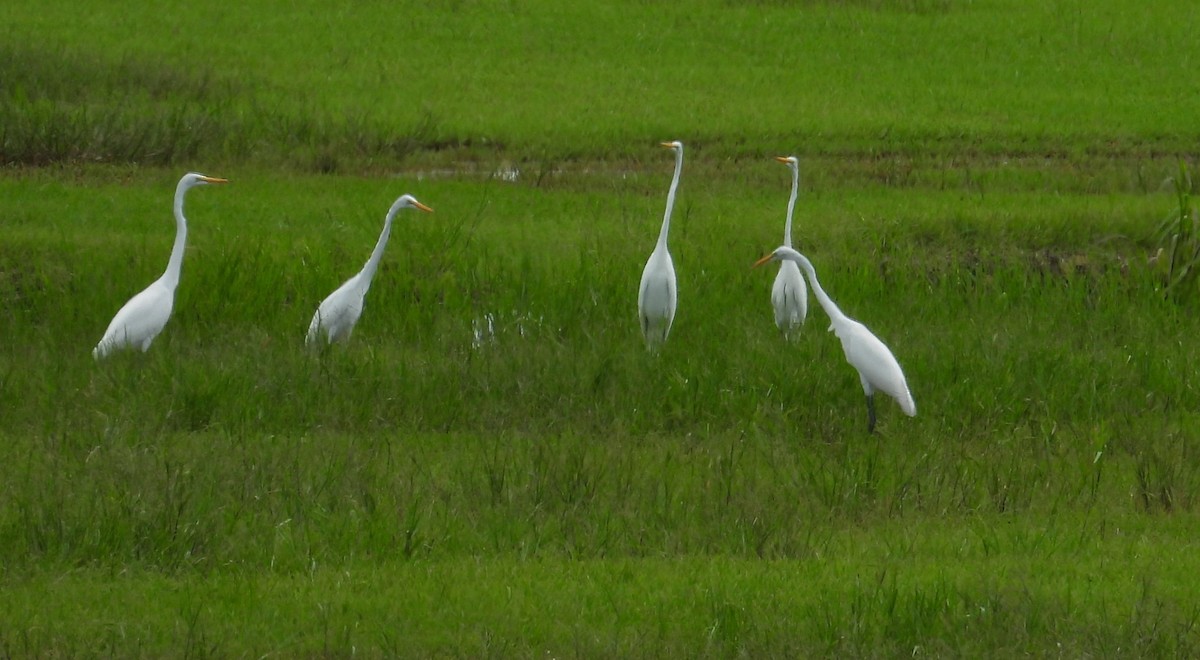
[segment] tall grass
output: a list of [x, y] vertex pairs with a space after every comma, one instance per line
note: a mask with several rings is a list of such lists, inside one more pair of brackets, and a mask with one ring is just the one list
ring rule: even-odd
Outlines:
[[[906, 2], [630, 4], [566, 8], [536, 2], [267, 7], [261, 4], [122, 7], [53, 2], [7, 6], [0, 65], [0, 467], [0, 646], [5, 654], [762, 656], [833, 655], [1196, 655], [1193, 553], [1186, 553], [1197, 512], [1194, 315], [1164, 298], [1152, 227], [1165, 205], [1158, 184], [1195, 143], [1177, 67], [1196, 47], [1178, 6]], [[770, 319], [770, 270], [749, 265], [780, 241], [787, 173], [767, 157], [791, 153], [805, 162], [795, 236], [839, 305], [887, 341], [903, 365], [921, 413], [912, 420], [881, 399], [878, 434], [868, 436], [861, 388], [817, 306], [797, 342], [783, 342]], [[117, 308], [161, 272], [172, 242], [169, 193], [185, 168], [231, 178], [232, 184], [189, 195], [190, 240], [173, 318], [149, 351], [95, 363], [89, 352]], [[690, 145], [671, 241], [680, 280], [680, 306], [671, 340], [657, 357], [643, 350], [635, 318], [636, 278], [654, 242], [671, 165], [651, 144], [679, 137]], [[387, 207], [401, 192], [415, 193], [437, 213], [399, 221], [351, 343], [316, 355], [303, 349], [303, 333], [318, 302], [366, 260]]]
[[[778, 239], [775, 221], [736, 232], [746, 214], [723, 215], [727, 183], [685, 188], [674, 246], [682, 282], [677, 332], [658, 358], [640, 350], [631, 292], [653, 236], [661, 193], [597, 206], [587, 193], [444, 182], [406, 183], [439, 212], [398, 226], [352, 344], [315, 357], [302, 349], [302, 333], [317, 302], [366, 259], [387, 204], [399, 190], [395, 182], [284, 180], [274, 192], [251, 175], [189, 198], [192, 238], [175, 316], [150, 351], [95, 364], [88, 352], [116, 307], [160, 270], [172, 234], [165, 208], [148, 211], [134, 239], [126, 229], [102, 252], [82, 229], [103, 220], [88, 216], [12, 235], [0, 260], [10, 317], [4, 388], [9, 480], [26, 485], [8, 495], [8, 565], [138, 563], [168, 572], [229, 562], [281, 566], [273, 529], [283, 520], [305, 539], [291, 565], [335, 563], [386, 547], [426, 558], [484, 554], [591, 557], [708, 553], [771, 557], [806, 556], [812, 521], [1054, 513], [1193, 511], [1191, 381], [1172, 366], [1192, 361], [1191, 348], [1174, 340], [1194, 324], [1174, 306], [1144, 295], [1156, 278], [1136, 246], [1121, 260], [1108, 244], [995, 244], [1000, 225], [974, 219], [983, 236], [892, 231], [890, 221], [799, 221], [801, 240], [839, 304], [889, 341], [905, 368], [922, 413], [913, 420], [882, 404], [881, 438], [867, 437], [861, 391], [819, 309], [794, 346], [781, 342], [769, 320], [769, 274], [747, 268]], [[561, 207], [589, 237], [571, 248], [536, 235], [548, 209]], [[779, 194], [749, 193], [751, 215], [779, 216]], [[59, 187], [70, 207], [93, 189]], [[155, 197], [152, 187], [104, 194]], [[641, 215], [636, 227], [600, 218]], [[471, 217], [478, 208], [522, 215]], [[776, 518], [780, 511], [797, 511], [799, 525]]]
[[1195, 295], [1197, 276], [1200, 272], [1195, 269], [1200, 262], [1200, 227], [1191, 198], [1193, 184], [1186, 164], [1181, 162], [1176, 176], [1170, 180], [1176, 197], [1176, 206], [1160, 223], [1156, 232], [1156, 238], [1159, 244], [1159, 251], [1154, 258], [1155, 262], [1161, 260], [1165, 273], [1164, 289], [1167, 296], [1179, 300], [1184, 300]]
[[[77, 650], [104, 633], [85, 621], [138, 626], [131, 639], [112, 648], [171, 652], [200, 641], [215, 654], [280, 647], [280, 630], [334, 628], [336, 636], [299, 633], [298, 648], [396, 648], [393, 633], [354, 631], [351, 619], [389, 607], [346, 594], [344, 610], [327, 610], [323, 587], [299, 600], [311, 609], [291, 613], [296, 579], [323, 584], [339, 571], [416, 582], [412, 597], [424, 603], [480, 560], [497, 566], [476, 578], [485, 593], [540, 565], [583, 603], [577, 613], [522, 628], [483, 594], [442, 619], [412, 618], [416, 647], [431, 652], [574, 644], [581, 656], [628, 648], [784, 654], [805, 647], [852, 654], [903, 642], [952, 652], [991, 647], [1041, 652], [1061, 640], [1084, 653], [1113, 643], [1187, 652], [1189, 615], [1185, 597], [1149, 597], [1146, 619], [1113, 615], [1116, 599], [1085, 589], [1082, 573], [1033, 594], [1020, 589], [1038, 578], [1018, 572], [988, 584], [942, 569], [947, 551], [976, 536], [984, 573], [1029, 560], [1048, 576], [1076, 557], [1095, 562], [1134, 543], [1173, 548], [1196, 509], [1194, 383], [1179, 366], [1193, 361], [1194, 319], [1151, 291], [1159, 275], [1146, 261], [1153, 237], [1134, 238], [1161, 209], [1162, 195], [1077, 195], [866, 188], [853, 192], [809, 191], [799, 209], [796, 234], [839, 304], [889, 342], [906, 371], [921, 413], [911, 420], [881, 401], [879, 435], [867, 436], [861, 389], [817, 308], [797, 343], [783, 342], [770, 319], [770, 274], [748, 266], [777, 242], [787, 184], [778, 167], [721, 176], [699, 156], [682, 189], [672, 246], [682, 282], [677, 328], [659, 357], [644, 352], [635, 322], [636, 277], [654, 239], [670, 164], [620, 177], [574, 174], [534, 182], [298, 177], [250, 170], [214, 171], [234, 183], [189, 195], [190, 242], [175, 315], [150, 351], [95, 364], [89, 350], [118, 306], [162, 270], [173, 232], [167, 201], [178, 172], [97, 170], [24, 172], [3, 182], [6, 222], [0, 255], [4, 316], [0, 404], [5, 426], [0, 451], [0, 548], [11, 624], [0, 633], [10, 648]], [[352, 343], [316, 357], [303, 349], [303, 332], [318, 301], [365, 261], [390, 201], [407, 190], [438, 210], [398, 224]], [[167, 611], [119, 616], [28, 596], [49, 574], [86, 591], [113, 575], [130, 575], [117, 591], [158, 603], [160, 590], [227, 594], [182, 596]], [[868, 566], [899, 556], [930, 563], [894, 587], [826, 562], [866, 538], [880, 550], [857, 558]], [[597, 618], [617, 606], [640, 612], [636, 593], [668, 589], [648, 626]], [[810, 567], [816, 602], [768, 613], [759, 602], [790, 602], [793, 563]], [[694, 597], [689, 557], [740, 562]], [[758, 561], [776, 590], [746, 592], [737, 577]], [[895, 529], [938, 527], [944, 546], [918, 546]], [[227, 627], [232, 619], [273, 631], [257, 643]], [[252, 584], [269, 592], [267, 609], [245, 614]], [[1167, 566], [1147, 562], [1137, 573], [1149, 581], [1168, 580]], [[573, 582], [578, 566], [597, 566], [594, 581]], [[51, 611], [62, 625], [37, 627]], [[446, 625], [469, 634], [449, 640]]]

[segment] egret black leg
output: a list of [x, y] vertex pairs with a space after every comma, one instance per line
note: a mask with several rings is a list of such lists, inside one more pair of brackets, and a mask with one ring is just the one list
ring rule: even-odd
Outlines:
[[866, 399], [869, 423], [868, 426], [868, 432], [873, 433], [876, 423], [876, 418], [873, 394], [867, 394]]

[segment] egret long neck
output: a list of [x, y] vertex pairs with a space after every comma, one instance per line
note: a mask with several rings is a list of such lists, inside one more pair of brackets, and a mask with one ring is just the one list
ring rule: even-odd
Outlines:
[[369, 258], [359, 276], [360, 280], [360, 285], [365, 293], [369, 286], [382, 258], [383, 253], [390, 236], [390, 232], [394, 218], [399, 209], [398, 207], [392, 207], [386, 216], [384, 226], [373, 250]]
[[835, 324], [848, 319], [826, 293], [819, 282], [814, 268], [811, 263], [804, 255], [797, 253], [794, 261], [800, 266], [807, 276], [810, 282], [813, 293], [826, 313]]
[[183, 214], [183, 203], [187, 188], [182, 182], [177, 188], [174, 200], [173, 210], [177, 226], [177, 232], [167, 268], [161, 279], [172, 290], [176, 288], [179, 283], [187, 235], [187, 227], [186, 220]]
[[784, 246], [788, 247], [792, 247], [792, 229], [794, 209], [798, 193], [798, 167], [792, 167], [792, 189], [787, 208], [787, 214], [785, 226]]
[[669, 189], [664, 217], [660, 232], [658, 243], [661, 246], [666, 246], [676, 193], [680, 178], [683, 159], [683, 151], [681, 147], [676, 150], [676, 163], [673, 178]]

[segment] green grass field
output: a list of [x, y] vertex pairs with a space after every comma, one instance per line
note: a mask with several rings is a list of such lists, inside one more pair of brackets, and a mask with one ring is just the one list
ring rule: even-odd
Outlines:
[[[143, 8], [53, 1], [0, 8], [0, 574], [0, 654], [15, 656], [809, 657], [946, 656], [1188, 657], [1200, 654], [1200, 408], [1195, 281], [1164, 293], [1169, 270], [1154, 231], [1179, 206], [1171, 177], [1197, 161], [1196, 33], [1186, 4], [908, 0], [621, 3], [575, 9], [549, 2], [160, 4]], [[787, 343], [773, 325], [769, 294], [776, 267], [749, 266], [780, 243], [790, 176], [772, 155], [802, 159], [795, 236], [836, 302], [882, 337], [902, 363], [919, 410], [914, 419], [881, 398], [877, 433], [868, 435], [861, 387], [815, 299], [800, 337]], [[95, 363], [90, 352], [119, 306], [163, 271], [174, 235], [169, 205], [176, 180], [189, 169], [232, 180], [188, 194], [189, 244], [173, 317], [149, 351]], [[657, 357], [644, 350], [636, 316], [637, 281], [657, 235], [673, 161], [656, 143], [674, 138], [688, 145], [671, 238], [681, 297], [670, 340]], [[351, 343], [314, 356], [303, 337], [318, 302], [366, 261], [390, 203], [408, 191], [436, 212], [401, 214]]]

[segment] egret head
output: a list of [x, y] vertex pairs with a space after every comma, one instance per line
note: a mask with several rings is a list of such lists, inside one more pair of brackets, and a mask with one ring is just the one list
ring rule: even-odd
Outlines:
[[183, 176], [180, 182], [180, 186], [184, 188], [188, 188], [201, 185], [227, 183], [227, 179], [212, 177], [202, 174], [194, 172], [189, 172]]
[[398, 211], [402, 209], [413, 208], [426, 212], [433, 212], [433, 209], [423, 204], [410, 194], [404, 194], [396, 200], [392, 207], [392, 211]]
[[782, 157], [784, 156], [778, 156], [774, 159], [785, 164], [790, 168], [794, 170], [798, 168], [798, 159], [794, 156]]
[[664, 142], [660, 143], [660, 147], [661, 146], [678, 152], [683, 150], [683, 144], [679, 141], [673, 141], [669, 142]]
[[754, 263], [753, 269], [772, 261], [790, 260], [798, 262], [798, 258], [802, 256], [794, 249], [785, 246], [781, 246]]

